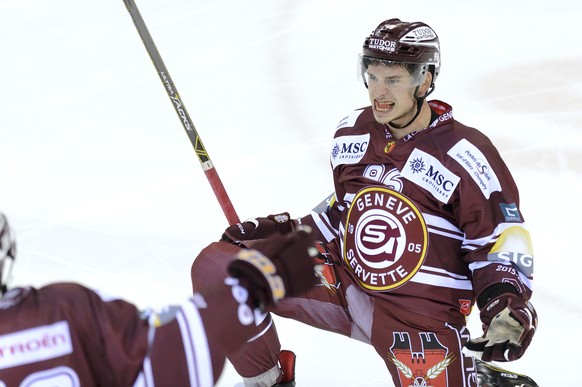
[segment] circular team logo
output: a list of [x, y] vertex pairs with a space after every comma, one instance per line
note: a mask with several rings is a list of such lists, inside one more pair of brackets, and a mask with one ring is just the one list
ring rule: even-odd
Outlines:
[[401, 286], [412, 278], [420, 268], [425, 259], [428, 245], [428, 234], [425, 222], [419, 209], [405, 196], [395, 191], [381, 187], [370, 187], [362, 190], [356, 194], [348, 212], [343, 243], [343, 255], [344, 259], [358, 279], [362, 286], [370, 290], [385, 291]]

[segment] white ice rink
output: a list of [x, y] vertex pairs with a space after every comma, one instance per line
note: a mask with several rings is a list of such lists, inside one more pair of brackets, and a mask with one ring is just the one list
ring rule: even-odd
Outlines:
[[[391, 17], [426, 21], [441, 38], [442, 68], [433, 97], [452, 103], [457, 119], [486, 133], [500, 149], [520, 188], [523, 212], [531, 230], [536, 256], [534, 302], [540, 317], [539, 331], [523, 359], [503, 366], [530, 375], [543, 387], [578, 386], [581, 311], [579, 270], [582, 209], [582, 48], [580, 26], [582, 3], [574, 1], [513, 0], [509, 1], [249, 0], [138, 0], [138, 4], [157, 46], [241, 219], [283, 211], [300, 217], [333, 190], [327, 152], [337, 121], [349, 111], [367, 104], [367, 93], [356, 75], [357, 56], [364, 38], [381, 21]], [[143, 307], [179, 302], [190, 294], [190, 265], [199, 250], [219, 237], [227, 224], [191, 146], [121, 0], [0, 0], [0, 210], [7, 214], [17, 232], [19, 249], [13, 285], [41, 285], [55, 281], [77, 281], [121, 296]], [[389, 375], [372, 347], [277, 317], [282, 344], [298, 353], [297, 386], [392, 386]], [[241, 380], [228, 364], [218, 386], [230, 387]], [[481, 331], [476, 316], [470, 317], [474, 335]]]

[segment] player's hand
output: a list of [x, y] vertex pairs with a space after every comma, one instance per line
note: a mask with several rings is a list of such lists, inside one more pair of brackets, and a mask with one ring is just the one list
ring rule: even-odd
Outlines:
[[238, 259], [232, 262], [228, 268], [229, 274], [238, 278], [247, 288], [251, 294], [256, 307], [263, 309], [267, 306], [273, 305], [285, 297], [299, 295], [311, 289], [319, 280], [315, 273], [315, 257], [319, 254], [315, 246], [308, 227], [299, 227], [296, 231], [285, 235], [281, 234], [276, 234], [269, 238], [257, 242], [253, 245], [253, 249], [242, 249], [237, 255]]
[[229, 226], [222, 235], [221, 240], [237, 244], [241, 241], [260, 239], [264, 239], [276, 233], [285, 234], [293, 231], [294, 227], [293, 223], [288, 212], [278, 214], [270, 215], [266, 217], [252, 218], [240, 223]]
[[466, 348], [485, 361], [511, 361], [519, 359], [524, 353], [531, 342], [537, 327], [537, 314], [532, 304], [516, 294], [505, 293], [488, 301], [486, 305], [481, 309], [480, 316], [483, 326], [484, 333], [481, 337], [471, 340], [466, 344]]

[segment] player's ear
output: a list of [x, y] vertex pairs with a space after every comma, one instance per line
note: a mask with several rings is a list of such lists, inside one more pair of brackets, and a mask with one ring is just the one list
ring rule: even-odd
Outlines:
[[433, 78], [433, 74], [429, 71], [426, 71], [425, 75], [424, 73], [424, 78], [422, 82], [418, 88], [418, 90], [416, 94], [417, 97], [425, 97], [432, 83]]

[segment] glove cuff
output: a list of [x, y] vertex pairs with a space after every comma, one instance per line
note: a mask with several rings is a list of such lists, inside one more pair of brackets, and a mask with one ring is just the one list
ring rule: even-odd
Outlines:
[[487, 288], [481, 292], [477, 299], [477, 306], [481, 309], [492, 299], [506, 293], [517, 295], [518, 293], [517, 289], [513, 285], [505, 283], [497, 283]]
[[264, 306], [276, 303], [286, 296], [286, 291], [285, 286], [281, 276], [277, 274], [277, 270], [273, 262], [266, 256], [257, 250], [251, 249], [243, 249], [238, 252], [236, 256], [237, 259], [229, 265], [228, 270], [229, 274], [233, 276], [249, 282], [254, 285], [252, 290], [255, 294], [252, 295], [259, 307], [264, 308]]

